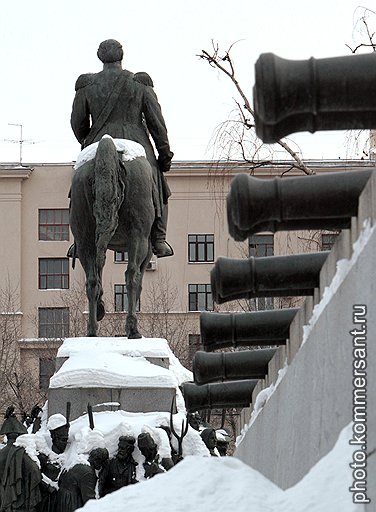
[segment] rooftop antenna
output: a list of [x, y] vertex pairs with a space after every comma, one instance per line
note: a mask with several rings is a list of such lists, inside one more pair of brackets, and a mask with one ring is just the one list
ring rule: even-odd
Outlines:
[[12, 123], [8, 123], [8, 125], [13, 126], [18, 126], [20, 129], [20, 137], [17, 141], [17, 139], [5, 139], [3, 140], [7, 142], [18, 143], [19, 145], [19, 164], [22, 165], [22, 153], [23, 143], [36, 144], [36, 142], [31, 140], [32, 139], [25, 140], [27, 139], [23, 139], [23, 126], [22, 124]]

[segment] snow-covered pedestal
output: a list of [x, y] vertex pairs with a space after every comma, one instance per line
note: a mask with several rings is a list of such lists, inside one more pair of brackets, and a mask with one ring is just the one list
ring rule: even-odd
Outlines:
[[87, 403], [91, 404], [95, 412], [106, 410], [121, 410], [129, 412], [137, 412], [170, 411], [172, 400], [176, 393], [178, 387], [183, 381], [192, 380], [191, 373], [181, 365], [170, 349], [166, 340], [144, 338], [137, 340], [130, 340], [123, 338], [86, 337], [84, 338], [69, 338], [64, 341], [57, 354], [57, 370], [50, 380], [48, 403], [48, 415], [65, 412], [67, 402], [71, 402], [71, 420], [78, 418], [87, 410]]

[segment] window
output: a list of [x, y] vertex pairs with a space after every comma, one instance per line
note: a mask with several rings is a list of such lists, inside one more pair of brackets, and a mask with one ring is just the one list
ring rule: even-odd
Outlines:
[[[274, 255], [274, 235], [264, 234], [253, 235], [249, 237], [249, 255], [255, 257], [266, 257]], [[272, 297], [258, 297], [250, 300], [251, 310], [268, 310], [274, 308], [274, 302]]]
[[69, 240], [69, 209], [39, 209], [39, 240], [46, 241], [62, 241]]
[[[128, 310], [128, 299], [126, 285], [124, 284], [115, 284], [114, 287], [114, 296], [115, 308], [115, 312], [127, 312]], [[136, 309], [138, 311], [140, 311], [140, 302], [139, 300]]]
[[213, 311], [213, 302], [210, 284], [189, 284], [189, 311], [206, 311], [204, 310]]
[[39, 258], [39, 289], [69, 289], [69, 267], [68, 258]]
[[260, 297], [256, 298], [250, 299], [251, 310], [260, 311], [265, 310], [269, 310], [274, 309], [274, 301], [273, 297]]
[[214, 234], [189, 234], [188, 237], [188, 261], [196, 263], [197, 262], [214, 262]]
[[322, 234], [321, 237], [321, 250], [324, 251], [330, 251], [332, 248], [339, 234], [340, 233], [330, 233], [328, 234]]
[[40, 390], [47, 391], [49, 387], [50, 378], [54, 374], [55, 370], [55, 358], [39, 358], [39, 386]]
[[128, 252], [124, 251], [115, 251], [114, 254], [114, 262], [119, 263], [124, 263], [128, 262]]
[[263, 257], [270, 256], [274, 255], [274, 236], [265, 234], [266, 235], [254, 235], [249, 237], [249, 255], [255, 257]]
[[69, 334], [69, 308], [38, 308], [38, 338], [66, 338]]

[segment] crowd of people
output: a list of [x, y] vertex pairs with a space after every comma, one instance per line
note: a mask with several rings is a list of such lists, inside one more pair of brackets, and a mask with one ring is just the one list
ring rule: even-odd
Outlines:
[[[171, 457], [161, 457], [158, 451], [158, 445], [149, 432], [142, 432], [136, 437], [125, 435], [119, 436], [116, 454], [110, 458], [108, 449], [102, 446], [91, 447], [85, 458], [73, 464], [66, 464], [65, 453], [68, 445], [70, 424], [66, 417], [61, 414], [52, 415], [48, 420], [47, 427], [51, 443], [39, 444], [35, 453], [28, 454], [27, 444], [20, 442], [23, 438], [30, 439], [30, 433], [36, 434], [40, 426], [40, 414], [31, 415], [22, 423], [17, 419], [13, 407], [9, 407], [0, 431], [0, 435], [6, 436], [6, 443], [0, 450], [0, 512], [71, 512], [83, 506], [88, 500], [100, 498], [122, 487], [138, 483], [137, 474], [146, 479], [169, 470], [183, 458], [180, 449], [176, 450], [171, 441], [172, 437], [170, 427], [160, 426], [167, 433], [170, 443]], [[225, 451], [217, 449], [216, 431], [212, 427], [200, 428], [201, 437], [212, 456], [226, 455]], [[136, 445], [143, 458], [141, 474], [137, 469], [139, 464], [133, 457]]]

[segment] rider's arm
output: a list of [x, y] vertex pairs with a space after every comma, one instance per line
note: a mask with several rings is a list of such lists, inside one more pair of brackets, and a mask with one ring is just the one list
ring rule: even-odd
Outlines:
[[78, 141], [83, 144], [84, 140], [87, 136], [90, 130], [90, 116], [88, 111], [87, 104], [85, 96], [83, 92], [79, 90], [76, 94], [73, 104], [71, 118], [71, 126], [74, 133]]
[[154, 141], [158, 154], [158, 161], [159, 167], [162, 172], [165, 172], [169, 170], [173, 154], [170, 148], [168, 139], [167, 130], [160, 106], [156, 95], [151, 87], [145, 87], [143, 106], [143, 110], [147, 127]]
[[78, 141], [79, 141], [82, 145], [90, 130], [90, 114], [85, 92], [85, 87], [91, 82], [93, 74], [81, 75], [77, 80], [75, 86], [76, 92], [72, 108], [71, 121], [71, 127]]

